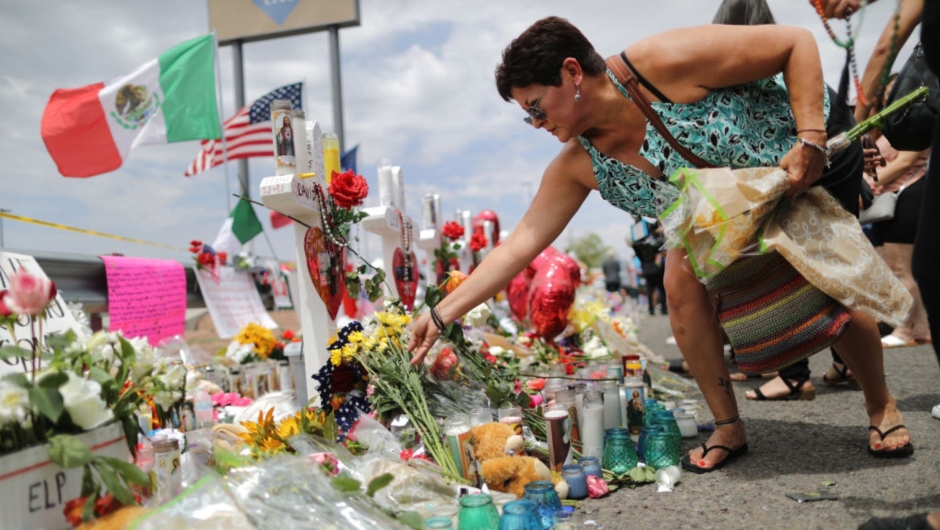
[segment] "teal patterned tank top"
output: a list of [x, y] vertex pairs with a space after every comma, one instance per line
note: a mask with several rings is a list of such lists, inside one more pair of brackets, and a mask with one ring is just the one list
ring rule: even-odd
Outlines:
[[[700, 101], [688, 104], [652, 102], [652, 106], [671, 133], [681, 144], [703, 159], [717, 166], [735, 168], [776, 166], [794, 144], [796, 134], [795, 123], [782, 75], [712, 91]], [[591, 156], [594, 173], [601, 196], [616, 207], [637, 216], [657, 217], [680, 196], [678, 190], [666, 180], [656, 180], [641, 170], [600, 153], [583, 135], [578, 140]], [[689, 166], [688, 162], [673, 150], [651, 124], [647, 123], [646, 136], [639, 153], [668, 177], [680, 168]], [[621, 93], [629, 98], [627, 91], [608, 69], [607, 74]], [[825, 90], [824, 111], [827, 121], [830, 107], [828, 90]]]

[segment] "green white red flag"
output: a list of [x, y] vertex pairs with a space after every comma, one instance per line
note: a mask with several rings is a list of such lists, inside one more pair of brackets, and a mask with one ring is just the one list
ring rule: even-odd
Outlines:
[[61, 174], [68, 177], [89, 177], [118, 169], [127, 157], [131, 149], [145, 145], [220, 138], [221, 130], [217, 107], [213, 36], [206, 35], [179, 44], [125, 76], [75, 89], [58, 89], [51, 96], [42, 116], [41, 135]]

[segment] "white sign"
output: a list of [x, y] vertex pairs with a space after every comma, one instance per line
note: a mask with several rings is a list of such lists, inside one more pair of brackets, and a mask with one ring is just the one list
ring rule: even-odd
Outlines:
[[196, 277], [203, 297], [219, 337], [227, 339], [238, 334], [242, 328], [250, 323], [257, 323], [270, 329], [279, 327], [265, 310], [250, 274], [236, 270], [230, 267], [219, 267], [219, 281], [215, 280], [207, 270], [196, 270]]
[[[81, 336], [83, 332], [59, 292], [54, 301], [48, 306], [42, 325], [42, 331], [41, 344], [45, 344], [45, 339], [52, 334], [66, 331], [71, 329]], [[0, 290], [9, 289], [9, 276], [22, 269], [36, 276], [46, 278], [47, 276], [32, 256], [6, 252], [0, 252]], [[14, 328], [15, 338], [6, 327], [0, 327], [0, 346], [16, 344], [25, 349], [31, 349], [33, 333], [28, 316], [20, 316]], [[0, 360], [0, 376], [13, 372], [20, 372], [23, 368], [12, 360]], [[40, 331], [37, 326], [36, 333]]]

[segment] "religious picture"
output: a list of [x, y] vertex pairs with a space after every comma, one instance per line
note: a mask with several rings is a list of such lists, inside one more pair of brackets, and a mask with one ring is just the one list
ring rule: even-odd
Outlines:
[[294, 151], [293, 134], [291, 123], [290, 116], [284, 115], [280, 118], [282, 122], [279, 126], [276, 138], [278, 156], [287, 156], [294, 157], [295, 155]]
[[635, 389], [632, 392], [632, 398], [629, 402], [627, 408], [628, 424], [631, 434], [638, 434], [642, 428], [644, 421], [645, 406], [641, 392]]

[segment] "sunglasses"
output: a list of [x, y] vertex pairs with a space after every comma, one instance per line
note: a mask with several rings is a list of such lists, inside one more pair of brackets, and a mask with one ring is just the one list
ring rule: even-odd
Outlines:
[[535, 120], [546, 120], [546, 115], [542, 109], [538, 106], [541, 100], [551, 85], [547, 85], [540, 95], [529, 107], [525, 109], [528, 114], [524, 119], [524, 122], [529, 125], [533, 125]]

